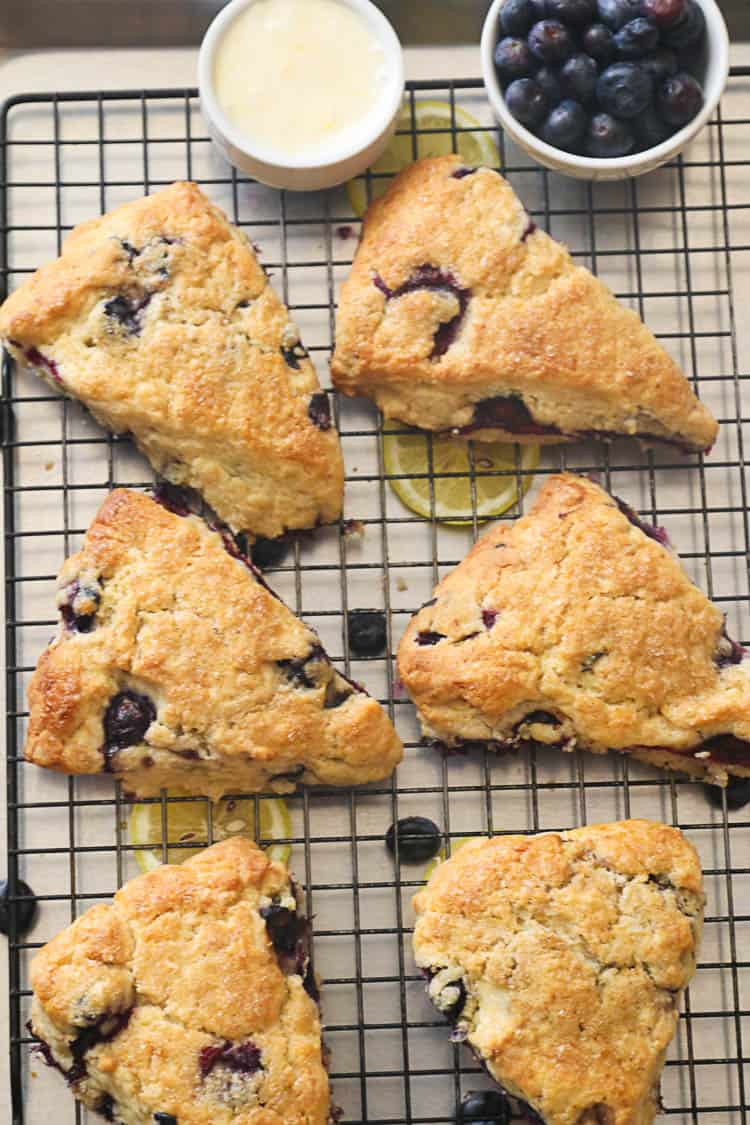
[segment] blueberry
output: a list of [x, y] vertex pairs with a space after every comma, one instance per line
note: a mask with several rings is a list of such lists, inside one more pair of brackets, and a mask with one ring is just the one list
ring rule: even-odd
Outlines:
[[572, 27], [581, 27], [591, 23], [596, 17], [596, 0], [547, 0], [546, 11], [548, 17], [563, 22]]
[[535, 13], [535, 22], [544, 19], [547, 14], [547, 0], [532, 0]]
[[534, 65], [529, 46], [525, 40], [515, 37], [507, 37], [500, 40], [495, 48], [493, 58], [498, 75], [502, 83], [508, 83], [513, 80], [531, 74]]
[[556, 20], [546, 19], [536, 23], [531, 29], [528, 36], [528, 45], [531, 51], [542, 63], [555, 65], [562, 63], [573, 54], [575, 47], [573, 37], [565, 25]]
[[664, 120], [670, 125], [676, 128], [682, 127], [694, 118], [703, 105], [703, 89], [695, 78], [684, 72], [680, 72], [662, 81], [657, 93], [657, 107]]
[[587, 123], [587, 116], [582, 106], [572, 99], [566, 98], [549, 114], [543, 126], [541, 135], [545, 142], [564, 150], [569, 151], [575, 147], [582, 137], [586, 129]]
[[550, 109], [554, 108], [562, 99], [563, 95], [558, 76], [555, 70], [549, 67], [543, 66], [535, 73], [534, 80], [542, 90], [546, 97]]
[[105, 315], [119, 323], [128, 335], [139, 335], [143, 326], [143, 315], [152, 297], [151, 292], [137, 297], [126, 297], [119, 295], [106, 302], [104, 308]]
[[385, 615], [380, 611], [372, 611], [357, 610], [348, 612], [347, 629], [349, 645], [354, 654], [358, 656], [377, 656], [382, 654], [385, 649], [387, 641], [387, 632]]
[[308, 352], [300, 342], [289, 348], [282, 347], [280, 351], [285, 363], [293, 370], [301, 370], [301, 361], [308, 358]]
[[279, 565], [287, 554], [290, 545], [288, 539], [283, 537], [268, 539], [261, 537], [257, 538], [250, 548], [250, 556], [254, 565], [262, 570]]
[[564, 96], [585, 104], [593, 98], [598, 77], [598, 68], [596, 62], [584, 53], [580, 52], [570, 57], [560, 70], [560, 82]]
[[16, 900], [12, 904], [9, 900], [10, 891], [8, 883], [4, 880], [0, 881], [0, 932], [8, 936], [10, 932], [10, 921], [11, 911], [15, 911], [17, 936], [22, 936], [30, 930], [38, 912], [38, 902], [31, 889], [24, 881], [16, 879]]
[[199, 1055], [199, 1067], [201, 1078], [205, 1080], [216, 1066], [222, 1066], [237, 1073], [252, 1075], [262, 1068], [260, 1049], [250, 1041], [234, 1044], [227, 1041], [217, 1046], [208, 1046], [202, 1049]]
[[597, 113], [591, 119], [586, 137], [586, 152], [589, 156], [599, 158], [610, 158], [622, 156], [633, 150], [635, 142], [633, 134], [625, 123], [605, 113]]
[[663, 41], [665, 45], [680, 51], [694, 46], [702, 40], [705, 34], [705, 17], [702, 9], [695, 0], [687, 0], [685, 9], [681, 17], [663, 33]]
[[327, 395], [323, 392], [319, 392], [311, 395], [308, 407], [308, 416], [312, 422], [316, 425], [319, 430], [326, 431], [331, 428], [331, 419], [330, 406]]
[[178, 1125], [177, 1118], [173, 1115], [162, 1112], [158, 1112], [153, 1115], [153, 1120], [156, 1125]]
[[666, 78], [677, 73], [678, 69], [678, 62], [676, 54], [672, 51], [667, 49], [661, 49], [641, 59], [638, 64], [651, 76], [655, 88]]
[[611, 65], [601, 74], [597, 83], [596, 93], [601, 109], [619, 118], [632, 118], [643, 112], [650, 102], [653, 94], [653, 83], [649, 74], [636, 64], [631, 62], [619, 62]]
[[600, 19], [607, 25], [616, 30], [631, 20], [641, 15], [641, 0], [597, 0], [598, 11]]
[[725, 795], [727, 808], [731, 810], [737, 810], [745, 806], [750, 800], [750, 778], [738, 777], [730, 777], [725, 790], [715, 785], [705, 784], [704, 790], [709, 803], [720, 809], [723, 808], [723, 795]]
[[539, 84], [532, 78], [515, 79], [505, 90], [505, 102], [510, 113], [520, 122], [528, 128], [533, 130], [542, 122], [550, 107], [549, 101]]
[[131, 691], [117, 693], [111, 700], [104, 715], [104, 729], [107, 748], [112, 751], [119, 750], [140, 743], [150, 725], [156, 717], [156, 711], [153, 702], [145, 696]]
[[640, 17], [627, 23], [614, 34], [614, 41], [618, 54], [626, 58], [637, 58], [654, 50], [658, 44], [659, 36], [658, 28], [648, 20]]
[[511, 1118], [511, 1106], [505, 1095], [498, 1091], [492, 1090], [485, 1090], [468, 1093], [456, 1109], [456, 1125], [509, 1125]]
[[400, 819], [388, 829], [385, 838], [386, 847], [391, 854], [396, 855], [396, 836], [398, 840], [398, 853], [400, 861], [411, 863], [423, 863], [433, 858], [439, 852], [441, 845], [441, 834], [436, 824], [428, 818], [417, 816]]
[[500, 24], [505, 35], [521, 37], [525, 35], [538, 17], [532, 0], [505, 0], [500, 12]]
[[418, 633], [416, 640], [416, 643], [422, 646], [432, 646], [438, 643], [445, 638], [445, 634], [426, 630]]
[[613, 33], [607, 26], [601, 23], [595, 23], [586, 29], [582, 37], [582, 44], [584, 51], [602, 66], [606, 66], [615, 56], [615, 50]]
[[633, 119], [632, 124], [636, 138], [641, 148], [648, 149], [662, 143], [672, 135], [673, 129], [666, 124], [654, 107], [648, 106], [643, 112]]
[[308, 928], [306, 919], [298, 915], [295, 911], [276, 903], [261, 909], [260, 913], [266, 924], [268, 934], [275, 951], [281, 955], [291, 955], [296, 953], [297, 946], [300, 941], [306, 942]]
[[686, 6], [686, 0], [641, 0], [641, 9], [642, 15], [651, 20], [661, 29], [669, 28], [684, 17]]

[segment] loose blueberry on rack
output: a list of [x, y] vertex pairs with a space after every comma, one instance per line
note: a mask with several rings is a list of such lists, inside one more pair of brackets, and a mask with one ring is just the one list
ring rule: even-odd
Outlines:
[[651, 100], [653, 89], [653, 83], [649, 75], [633, 62], [619, 62], [611, 65], [601, 74], [597, 83], [596, 93], [601, 109], [617, 117], [627, 119], [635, 117], [646, 109]]
[[582, 52], [578, 52], [570, 57], [562, 67], [559, 73], [562, 90], [565, 97], [571, 98], [583, 104], [587, 103], [594, 97], [598, 75], [598, 67], [594, 59]]
[[8, 882], [4, 880], [0, 881], [0, 931], [7, 936], [10, 932], [11, 911], [15, 912], [17, 936], [22, 936], [30, 930], [38, 912], [38, 903], [33, 891], [24, 881], [17, 879], [15, 901], [10, 903], [10, 891]]
[[614, 35], [614, 43], [618, 54], [624, 58], [635, 59], [655, 49], [659, 40], [659, 32], [655, 24], [644, 18], [639, 17], [624, 25]]
[[528, 36], [528, 47], [534, 56], [542, 62], [548, 65], [561, 64], [572, 55], [575, 49], [575, 44], [572, 34], [564, 24], [557, 20], [545, 19], [535, 24], [531, 29]]
[[398, 842], [398, 856], [400, 861], [410, 863], [423, 863], [437, 855], [441, 846], [441, 834], [436, 824], [426, 817], [413, 816], [400, 819], [387, 830], [385, 838], [386, 847], [391, 854], [396, 855], [396, 842]]
[[633, 134], [625, 123], [604, 112], [593, 115], [590, 121], [585, 144], [587, 155], [597, 158], [608, 158], [626, 155], [631, 152], [635, 144], [635, 139]]
[[456, 1120], [457, 1125], [509, 1125], [511, 1118], [511, 1107], [507, 1097], [498, 1091], [488, 1090], [468, 1093], [457, 1107]]
[[387, 632], [385, 616], [381, 611], [371, 611], [356, 610], [348, 612], [347, 629], [349, 645], [353, 653], [358, 656], [376, 656], [381, 655], [385, 648], [387, 640]]
[[663, 119], [670, 125], [680, 128], [693, 119], [703, 105], [703, 91], [696, 79], [684, 72], [679, 72], [661, 82], [657, 92], [657, 107]]
[[261, 537], [257, 538], [250, 548], [250, 556], [254, 565], [262, 570], [279, 565], [286, 555], [290, 545], [289, 540], [282, 536], [274, 539], [268, 539]]
[[525, 35], [538, 17], [533, 0], [506, 0], [501, 9], [500, 18], [501, 27], [507, 36], [521, 37]]
[[726, 788], [708, 784], [704, 785], [704, 790], [709, 803], [720, 809], [723, 809], [723, 799], [726, 798], [726, 805], [729, 810], [735, 811], [743, 807], [750, 802], [750, 778], [740, 777], [730, 777]]
[[641, 0], [597, 0], [598, 13], [601, 21], [616, 30], [641, 14]]
[[533, 61], [529, 46], [523, 39], [516, 37], [507, 37], [500, 40], [495, 48], [493, 57], [495, 66], [501, 82], [506, 83], [518, 78], [530, 75], [533, 70]]
[[543, 124], [541, 133], [543, 141], [564, 150], [570, 151], [576, 148], [585, 133], [587, 124], [587, 116], [581, 104], [571, 98], [565, 98], [559, 105], [552, 110]]
[[585, 30], [582, 37], [582, 46], [584, 51], [598, 63], [602, 66], [606, 66], [615, 56], [615, 49], [613, 32], [604, 23], [594, 23]]
[[550, 106], [547, 96], [538, 82], [531, 78], [523, 78], [515, 80], [509, 84], [505, 92], [505, 99], [508, 110], [519, 122], [528, 128], [533, 129], [540, 125], [546, 116]]

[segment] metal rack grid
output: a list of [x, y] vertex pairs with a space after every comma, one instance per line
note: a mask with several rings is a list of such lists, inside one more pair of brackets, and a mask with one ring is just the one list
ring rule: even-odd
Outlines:
[[[318, 789], [290, 797], [292, 865], [306, 888], [307, 910], [313, 914], [335, 1097], [347, 1122], [436, 1124], [451, 1121], [461, 1092], [488, 1084], [468, 1052], [449, 1043], [445, 1027], [430, 1006], [410, 955], [411, 895], [423, 880], [421, 868], [393, 862], [383, 846], [384, 831], [399, 815], [430, 815], [443, 829], [445, 845], [468, 835], [556, 829], [637, 814], [682, 826], [700, 851], [708, 888], [707, 923], [700, 962], [663, 1080], [664, 1113], [677, 1122], [747, 1122], [750, 961], [742, 955], [750, 921], [750, 816], [708, 802], [701, 786], [614, 756], [566, 755], [540, 748], [504, 756], [474, 752], [448, 760], [420, 746], [415, 716], [396, 679], [393, 654], [407, 619], [482, 530], [476, 515], [476, 479], [496, 473], [515, 484], [517, 502], [502, 518], [513, 518], [524, 508], [525, 469], [484, 469], [475, 454], [470, 474], [473, 511], [462, 529], [420, 519], [398, 501], [384, 472], [383, 437], [394, 430], [367, 402], [340, 400], [331, 392], [347, 463], [346, 519], [359, 521], [364, 536], [354, 537], [348, 522], [297, 538], [289, 558], [268, 574], [271, 584], [318, 632], [332, 657], [384, 702], [404, 739], [407, 756], [394, 781], [354, 792]], [[721, 112], [683, 157], [641, 181], [597, 185], [560, 179], [533, 165], [496, 130], [480, 82], [418, 83], [409, 86], [412, 156], [430, 151], [436, 133], [416, 127], [415, 104], [433, 97], [450, 102], [452, 144], [468, 130], [467, 109], [499, 146], [501, 166], [536, 219], [643, 315], [693, 379], [723, 425], [717, 447], [708, 458], [639, 451], [631, 442], [545, 450], [536, 477], [565, 468], [600, 473], [604, 483], [670, 531], [692, 576], [725, 609], [731, 634], [750, 640], [746, 459], [746, 379], [738, 359], [750, 237], [749, 120], [733, 112], [733, 99], [748, 88], [748, 71], [735, 69]], [[26, 688], [38, 654], [54, 625], [53, 578], [63, 558], [75, 549], [106, 491], [115, 485], [148, 486], [152, 473], [127, 442], [107, 436], [74, 404], [60, 399], [6, 361], [3, 370], [8, 866], [12, 908], [9, 949], [12, 1121], [37, 1125], [52, 1108], [59, 1123], [86, 1121], [86, 1113], [62, 1096], [59, 1077], [35, 1062], [25, 1028], [29, 1006], [28, 965], [35, 949], [95, 901], [105, 900], [136, 871], [127, 826], [128, 804], [109, 778], [65, 779], [22, 763]], [[326, 387], [337, 288], [349, 269], [358, 223], [343, 191], [306, 197], [273, 192], [236, 175], [210, 145], [193, 90], [22, 96], [9, 101], [0, 117], [2, 270], [9, 291], [58, 250], [64, 234], [77, 222], [178, 178], [195, 179], [253, 240], [293, 313]], [[388, 617], [388, 657], [363, 661], [349, 651], [345, 622], [349, 608], [382, 608]], [[17, 933], [18, 878], [30, 883], [41, 903], [34, 929], [23, 938]]]

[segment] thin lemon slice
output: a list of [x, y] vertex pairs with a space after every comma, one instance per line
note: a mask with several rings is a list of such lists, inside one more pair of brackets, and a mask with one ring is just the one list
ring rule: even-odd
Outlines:
[[[445, 861], [446, 857], [445, 849], [441, 848], [439, 852], [426, 868], [424, 874], [424, 880], [428, 881], [438, 866]], [[451, 841], [451, 856], [455, 854], [463, 845], [473, 840], [482, 838], [484, 837], [473, 837], [458, 838]]]
[[[166, 803], [166, 824], [167, 862], [173, 864], [181, 863], [207, 846], [209, 837], [208, 813], [209, 803], [203, 800], [182, 800]], [[159, 866], [163, 860], [162, 803], [135, 804], [129, 818], [130, 842], [138, 847], [134, 854], [139, 867], [144, 873]], [[291, 818], [285, 802], [278, 798], [259, 800], [260, 826], [259, 841], [274, 861], [288, 862], [291, 849], [289, 845], [271, 841], [289, 839], [292, 834]], [[237, 835], [255, 839], [255, 803], [252, 799], [237, 800], [225, 798], [211, 804], [213, 843]], [[194, 847], [186, 846], [194, 842]]]
[[[447, 436], [416, 432], [404, 434], [385, 434], [384, 439], [384, 463], [391, 487], [402, 502], [410, 509], [426, 519], [436, 518], [449, 524], [462, 525], [471, 524], [475, 501], [478, 521], [483, 522], [501, 515], [517, 501], [519, 490], [525, 494], [533, 480], [533, 472], [539, 464], [539, 446], [521, 446], [517, 463], [516, 446], [505, 443], [471, 443]], [[434, 513], [431, 505], [434, 488]], [[524, 471], [519, 477], [517, 467]]]
[[399, 116], [396, 133], [384, 153], [371, 167], [372, 178], [364, 176], [358, 177], [347, 184], [347, 194], [354, 213], [361, 217], [365, 212], [370, 201], [384, 194], [394, 176], [417, 158], [446, 155], [456, 151], [469, 166], [484, 165], [497, 168], [499, 164], [499, 153], [489, 130], [482, 127], [478, 121], [462, 107], [455, 105], [455, 129], [450, 103], [432, 100], [415, 102], [413, 119], [410, 99], [406, 100]]

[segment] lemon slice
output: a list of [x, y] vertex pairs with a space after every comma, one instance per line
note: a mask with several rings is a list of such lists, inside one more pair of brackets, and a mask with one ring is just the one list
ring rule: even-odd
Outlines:
[[[166, 803], [166, 841], [168, 845], [186, 845], [195, 841], [195, 847], [167, 847], [167, 862], [173, 864], [182, 863], [208, 845], [208, 816], [209, 802], [202, 800], [181, 800]], [[156, 803], [136, 804], [132, 809], [129, 820], [130, 842], [138, 847], [134, 854], [138, 865], [144, 873], [159, 866], [163, 860], [162, 804]], [[292, 834], [291, 818], [285, 802], [277, 798], [259, 800], [260, 828], [259, 841], [274, 861], [288, 862], [291, 850], [290, 845], [270, 841], [289, 839]], [[255, 840], [255, 802], [250, 799], [239, 800], [226, 798], [212, 803], [212, 825], [213, 843], [233, 836], [244, 836]]]
[[[445, 861], [446, 857], [445, 849], [441, 848], [439, 852], [426, 868], [424, 874], [425, 881], [429, 880], [432, 875], [438, 866]], [[466, 837], [455, 839], [451, 841], [451, 856], [455, 854], [463, 845], [473, 840], [479, 839], [485, 837]]]
[[451, 105], [445, 102], [432, 100], [415, 102], [413, 120], [411, 102], [407, 99], [399, 115], [396, 133], [384, 153], [371, 167], [370, 171], [378, 176], [369, 180], [364, 175], [347, 183], [347, 194], [354, 213], [363, 216], [370, 201], [384, 194], [394, 176], [417, 158], [446, 155], [456, 151], [469, 166], [484, 165], [497, 168], [500, 162], [499, 153], [489, 130], [482, 127], [476, 119], [460, 106], [455, 106], [455, 136]]
[[[535, 445], [521, 446], [518, 463], [516, 457], [516, 446], [508, 443], [471, 443], [443, 435], [430, 435], [416, 431], [404, 434], [385, 434], [384, 439], [384, 463], [390, 486], [407, 507], [426, 519], [433, 518], [431, 484], [434, 491], [434, 518], [455, 525], [472, 524], [472, 455], [477, 519], [482, 522], [501, 515], [516, 502], [519, 492], [517, 466], [526, 472], [520, 478], [521, 494], [526, 493], [533, 480], [532, 472], [539, 465], [539, 447]], [[432, 462], [430, 466], [430, 440]], [[507, 475], [484, 475], [502, 473]]]

